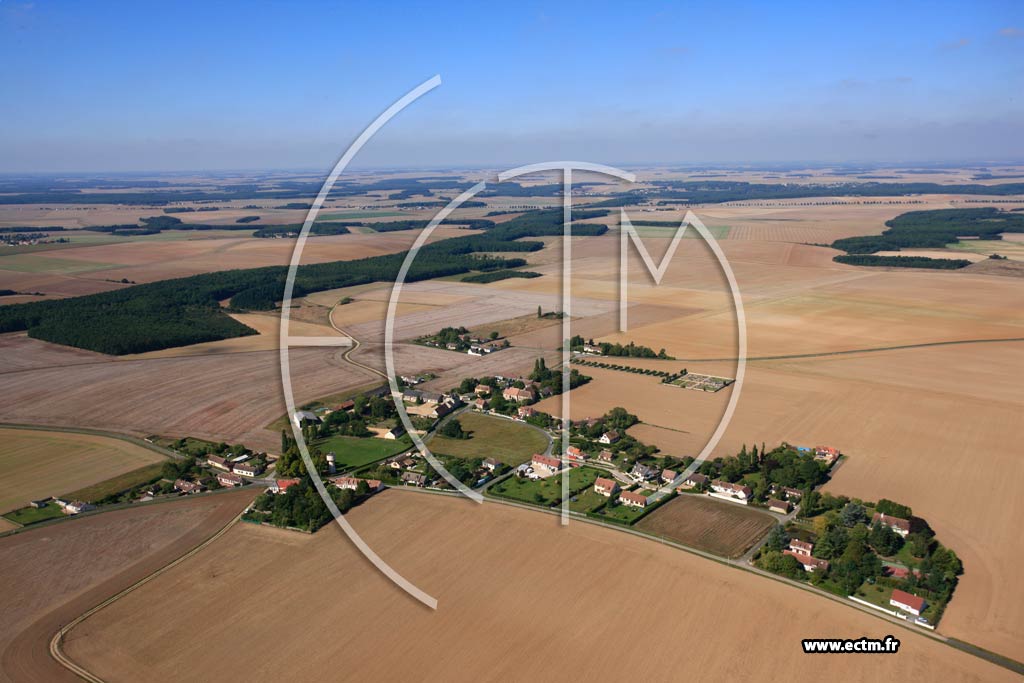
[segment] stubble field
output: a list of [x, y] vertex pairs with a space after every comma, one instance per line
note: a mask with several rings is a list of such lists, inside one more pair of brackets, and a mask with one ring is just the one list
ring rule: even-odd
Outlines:
[[636, 526], [642, 530], [674, 541], [728, 558], [740, 557], [775, 524], [776, 520], [769, 514], [729, 502], [712, 500], [707, 497], [693, 494], [684, 494], [665, 504], [639, 521]]
[[[638, 538], [579, 522], [561, 529], [555, 517], [495, 504], [478, 505], [440, 497], [388, 492], [350, 513], [351, 522], [377, 551], [406, 577], [440, 599], [437, 612], [423, 608], [370, 568], [333, 525], [312, 536], [240, 524], [207, 549], [77, 626], [65, 650], [76, 662], [108, 681], [172, 678], [187, 667], [214, 679], [241, 677], [253, 681], [314, 678], [329, 670], [342, 680], [413, 678], [420, 680], [476, 680], [486, 667], [489, 680], [549, 680], [638, 677], [659, 681], [709, 675], [746, 680], [754, 670], [785, 671], [791, 681], [936, 679], [964, 681], [1015, 680], [1011, 673], [908, 631], [896, 629], [902, 645], [897, 655], [865, 657], [854, 668], [842, 657], [823, 658], [808, 668], [800, 638], [884, 636], [896, 627], [822, 597]], [[253, 642], [275, 643], [273, 657], [252, 657]], [[401, 643], [402, 657], [389, 655], [384, 643]], [[617, 656], [636, 651], [659, 653], [648, 657]], [[438, 656], [456, 644], [460, 656]], [[153, 628], [153, 613], [160, 614], [160, 628]], [[769, 622], [773, 637], [763, 636]]]
[[122, 440], [94, 435], [65, 432], [8, 428], [0, 428], [0, 479], [5, 483], [0, 492], [0, 514], [25, 506], [30, 500], [61, 495], [89, 486], [148, 464], [162, 461], [163, 457], [156, 452]]

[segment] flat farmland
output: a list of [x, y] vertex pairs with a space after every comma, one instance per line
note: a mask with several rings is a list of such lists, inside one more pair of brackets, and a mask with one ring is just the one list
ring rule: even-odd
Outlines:
[[0, 605], [0, 679], [7, 681], [80, 681], [57, 663], [49, 654], [49, 641], [57, 630], [95, 605], [175, 559], [219, 530], [250, 502], [256, 491], [250, 490], [195, 497], [98, 514], [0, 538], [0, 573], [5, 585], [5, 598]]
[[[84, 355], [16, 334], [0, 336], [0, 374], [5, 386], [5, 400], [0, 410], [0, 421], [39, 425], [72, 425], [144, 436], [152, 434], [197, 437], [217, 442], [222, 440], [277, 452], [281, 436], [264, 428], [286, 412], [282, 389], [279, 353], [275, 350], [144, 359], [118, 359], [98, 354]], [[301, 404], [314, 399], [377, 382], [377, 375], [348, 364], [341, 358], [345, 348], [306, 348], [290, 350], [290, 362], [296, 403]], [[27, 361], [37, 352], [51, 364], [43, 365]]]
[[[753, 667], [784, 672], [794, 681], [954, 680], [959, 681], [1010, 681], [1019, 678], [1003, 669], [823, 597], [620, 532], [578, 522], [562, 529], [556, 517], [496, 504], [475, 505], [441, 497], [387, 491], [349, 513], [350, 522], [388, 563], [440, 601], [437, 611], [424, 609], [372, 569], [333, 525], [312, 536], [238, 524], [217, 542], [81, 623], [68, 637], [65, 651], [74, 661], [105, 680], [172, 679], [187, 667], [209, 678], [266, 681], [315, 678], [345, 660], [344, 679], [475, 680], [485, 665], [495, 680], [615, 679], [634, 676], [652, 679], [706, 677], [749, 679]], [[810, 668], [798, 641], [809, 636], [848, 638], [887, 633], [894, 629], [902, 644], [898, 654], [859, 658], [855, 667], [844, 657], [823, 657]], [[600, 656], [591, 643], [614, 643], [616, 652], [659, 652], [657, 657]], [[354, 652], [375, 653], [384, 642], [402, 642], [402, 656], [347, 657]], [[524, 656], [549, 651], [551, 642], [567, 632], [589, 634], [585, 640], [571, 639], [553, 655]], [[274, 657], [253, 658], [251, 645], [274, 642]], [[455, 658], [436, 655], [457, 641], [464, 656]], [[309, 633], [332, 633], [310, 647]], [[552, 566], [556, 567], [565, 580], [551, 581]], [[764, 638], [765, 623], [772, 623], [773, 638]], [[716, 647], [705, 647], [709, 634], [716, 635]], [[288, 595], [287, 600], [267, 600], [266, 595]], [[160, 614], [160, 628], [153, 628], [152, 614]], [[326, 590], [341, 585], [341, 594]]]
[[673, 499], [639, 521], [636, 525], [641, 530], [682, 544], [729, 558], [740, 557], [772, 528], [777, 521], [769, 514], [743, 506], [694, 494], [684, 494]]
[[88, 434], [11, 428], [0, 428], [0, 478], [4, 483], [0, 496], [0, 514], [25, 506], [30, 500], [63, 495], [126, 473], [149, 464], [163, 461], [164, 457], [152, 450], [118, 439]]
[[470, 439], [453, 439], [438, 435], [433, 437], [427, 444], [432, 452], [466, 458], [478, 457], [483, 458], [492, 457], [508, 465], [514, 466], [531, 459], [533, 454], [544, 453], [548, 447], [549, 441], [539, 429], [505, 418], [484, 415], [474, 412], [464, 412], [457, 417], [465, 431], [470, 432]]

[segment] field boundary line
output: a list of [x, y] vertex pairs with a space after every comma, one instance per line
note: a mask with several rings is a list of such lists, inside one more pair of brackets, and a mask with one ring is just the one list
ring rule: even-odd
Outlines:
[[64, 626], [60, 628], [50, 641], [49, 650], [52, 657], [68, 670], [91, 683], [105, 683], [104, 679], [100, 678], [74, 662], [63, 652], [61, 644], [65, 636], [77, 626], [93, 615], [130, 593], [146, 584], [195, 555], [217, 540], [238, 523], [249, 506], [237, 515], [210, 537], [162, 567], [93, 607]]
[[121, 440], [150, 450], [170, 459], [182, 459], [181, 455], [169, 449], [157, 445], [142, 438], [136, 437], [128, 434], [98, 429], [82, 427], [38, 425], [27, 423], [12, 423], [0, 421], [0, 428], [40, 431], [50, 431], [98, 436]]

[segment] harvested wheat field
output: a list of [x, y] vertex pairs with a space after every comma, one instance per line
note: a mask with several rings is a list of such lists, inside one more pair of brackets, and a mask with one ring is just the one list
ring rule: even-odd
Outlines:
[[[144, 436], [152, 434], [199, 437], [277, 451], [280, 435], [263, 428], [285, 412], [279, 354], [276, 350], [199, 355], [167, 358], [121, 359], [91, 353], [89, 361], [77, 350], [62, 354], [63, 348], [16, 334], [0, 336], [0, 349], [4, 350], [0, 364], [6, 396], [0, 411], [0, 421], [40, 425], [72, 425]], [[296, 401], [300, 403], [376, 381], [375, 374], [346, 363], [341, 357], [346, 348], [294, 348], [289, 354]], [[50, 364], [36, 367], [24, 359], [39, 352]]]
[[641, 530], [682, 544], [729, 558], [735, 558], [742, 555], [776, 523], [776, 519], [769, 514], [730, 502], [717, 501], [701, 495], [685, 494], [673, 499], [640, 520], [636, 525]]
[[[496, 504], [478, 506], [454, 499], [390, 491], [350, 513], [350, 520], [377, 551], [404, 575], [439, 599], [438, 611], [428, 610], [405, 595], [369, 566], [334, 525], [312, 536], [240, 524], [207, 549], [83, 622], [70, 634], [65, 651], [73, 660], [107, 681], [172, 678], [184, 669], [200, 671], [208, 679], [311, 680], [328, 671], [337, 679], [477, 680], [485, 664], [489, 680], [551, 680], [636, 677], [651, 680], [677, 680], [715, 672], [717, 678], [748, 679], [753, 671], [785, 671], [792, 681], [929, 679], [967, 681], [1016, 680], [1009, 672], [831, 600], [627, 534], [579, 522], [561, 529], [555, 517]], [[883, 637], [891, 632], [903, 641], [899, 654], [858, 659], [856, 669], [844, 657], [823, 657], [808, 668], [799, 640], [804, 637]], [[274, 643], [273, 657], [253, 657], [252, 643]], [[401, 643], [402, 656], [395, 656], [381, 643]], [[772, 623], [773, 638], [763, 638], [766, 623]], [[603, 653], [597, 642], [616, 649]], [[711, 633], [717, 646], [705, 646]], [[629, 656], [640, 651], [658, 656]]]
[[10, 428], [0, 428], [0, 479], [5, 483], [0, 492], [0, 514], [25, 506], [30, 500], [65, 494], [164, 459], [157, 452], [123, 440], [90, 434]]
[[244, 509], [256, 492], [248, 490], [196, 497], [92, 515], [0, 538], [0, 574], [5, 586], [4, 599], [0, 604], [0, 681], [80, 681], [58, 664], [49, 654], [49, 641], [58, 629], [102, 601], [152, 573], [210, 537]]

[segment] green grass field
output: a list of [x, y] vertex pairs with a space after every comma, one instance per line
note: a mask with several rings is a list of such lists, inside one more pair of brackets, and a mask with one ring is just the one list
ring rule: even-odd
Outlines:
[[646, 509], [638, 508], [621, 504], [614, 504], [605, 507], [599, 514], [609, 520], [627, 524], [631, 524], [646, 513]]
[[410, 436], [406, 435], [399, 439], [391, 440], [371, 437], [363, 438], [344, 436], [336, 436], [313, 443], [325, 452], [332, 451], [336, 454], [336, 465], [339, 470], [363, 466], [368, 464], [400, 453], [408, 449], [413, 445]]
[[438, 435], [433, 437], [427, 444], [431, 451], [462, 458], [492, 457], [513, 467], [527, 461], [535, 454], [545, 452], [548, 442], [544, 434], [531, 427], [519, 422], [467, 411], [457, 417], [464, 430], [471, 433], [471, 439], [452, 439]]
[[570, 500], [569, 506], [571, 511], [583, 513], [589, 512], [594, 510], [607, 502], [608, 498], [594, 491], [593, 486], [574, 496], [577, 499], [574, 501]]
[[125, 473], [87, 487], [63, 494], [61, 497], [70, 500], [80, 500], [86, 502], [94, 503], [108, 496], [116, 494], [138, 485], [148, 483], [159, 477], [164, 463], [155, 463]]
[[[534, 480], [513, 476], [501, 482], [490, 489], [491, 493], [504, 497], [528, 503], [549, 506], [562, 501], [562, 474], [544, 479]], [[571, 470], [569, 474], [569, 486], [570, 492], [579, 491], [593, 486], [593, 481], [603, 473], [590, 468], [584, 467]]]
[[63, 516], [63, 510], [52, 501], [42, 508], [25, 507], [6, 514], [4, 517], [9, 520], [23, 526], [54, 518], [58, 518]]

